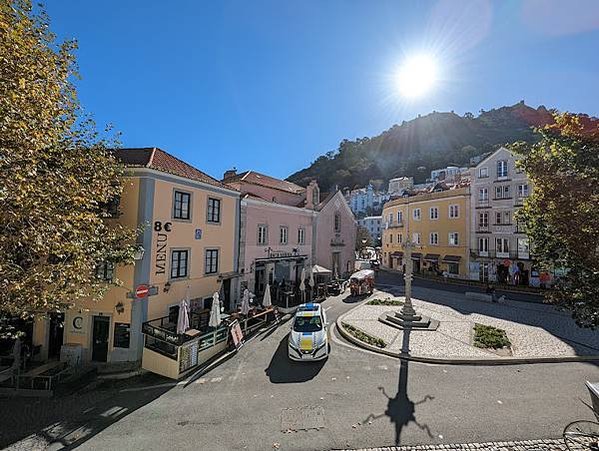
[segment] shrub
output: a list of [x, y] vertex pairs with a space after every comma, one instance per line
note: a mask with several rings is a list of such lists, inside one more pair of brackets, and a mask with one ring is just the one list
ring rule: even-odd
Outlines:
[[485, 348], [498, 349], [511, 346], [511, 343], [508, 338], [505, 330], [496, 328], [495, 327], [479, 324], [475, 324], [474, 329], [474, 346], [481, 348]]
[[377, 347], [382, 348], [386, 347], [386, 343], [381, 338], [374, 337], [355, 327], [346, 323], [342, 323], [343, 328], [349, 333], [356, 338], [366, 343]]
[[405, 304], [403, 303], [405, 302], [394, 299], [387, 298], [385, 299], [373, 299], [367, 302], [367, 305], [384, 306], [399, 306]]

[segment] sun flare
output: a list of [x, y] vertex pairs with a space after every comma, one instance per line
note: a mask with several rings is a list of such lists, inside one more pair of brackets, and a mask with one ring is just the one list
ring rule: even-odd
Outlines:
[[398, 69], [396, 77], [397, 88], [402, 96], [408, 98], [416, 98], [421, 97], [430, 91], [434, 86], [437, 80], [437, 65], [435, 59], [428, 55], [418, 55], [406, 59]]

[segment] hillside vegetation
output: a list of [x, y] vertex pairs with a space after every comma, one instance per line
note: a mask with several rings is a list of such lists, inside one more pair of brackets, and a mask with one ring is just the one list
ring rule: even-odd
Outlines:
[[532, 128], [554, 122], [551, 112], [543, 106], [534, 109], [521, 102], [515, 105], [481, 112], [477, 118], [468, 112], [462, 117], [452, 112], [446, 113], [435, 112], [394, 126], [377, 136], [370, 138], [366, 137], [351, 141], [346, 139], [341, 142], [337, 151], [329, 152], [315, 160], [310, 166], [291, 175], [288, 180], [303, 186], [307, 185], [311, 179], [316, 179], [323, 190], [329, 190], [336, 185], [340, 188], [351, 188], [364, 186], [370, 180], [377, 180], [380, 185], [397, 176], [412, 176], [417, 183], [422, 182], [429, 176], [432, 169], [442, 168], [448, 165], [467, 166], [471, 157], [494, 150], [502, 145], [518, 141], [535, 142], [538, 138]]

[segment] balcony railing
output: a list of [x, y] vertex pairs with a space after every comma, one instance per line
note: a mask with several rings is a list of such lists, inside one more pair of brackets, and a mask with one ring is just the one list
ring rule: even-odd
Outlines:
[[476, 232], [481, 233], [485, 233], [489, 232], [489, 226], [487, 225], [478, 225], [476, 229]]
[[390, 222], [388, 226], [388, 228], [400, 228], [404, 227], [403, 221], [398, 221], [400, 222]]
[[495, 250], [483, 250], [475, 248], [476, 249], [471, 249], [471, 256], [474, 257], [497, 258], [500, 259], [519, 259], [526, 260], [531, 259], [530, 252], [518, 252], [513, 250], [506, 252], [498, 252]]
[[480, 199], [477, 201], [476, 208], [490, 208], [490, 201], [487, 199]]

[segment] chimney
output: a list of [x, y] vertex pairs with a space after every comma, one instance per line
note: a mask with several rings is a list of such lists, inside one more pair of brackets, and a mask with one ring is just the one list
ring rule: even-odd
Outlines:
[[237, 175], [237, 171], [235, 167], [233, 167], [233, 168], [224, 172], [223, 180], [225, 181], [228, 179]]
[[310, 209], [314, 209], [320, 202], [320, 191], [316, 180], [311, 180], [306, 189], [306, 208]]

